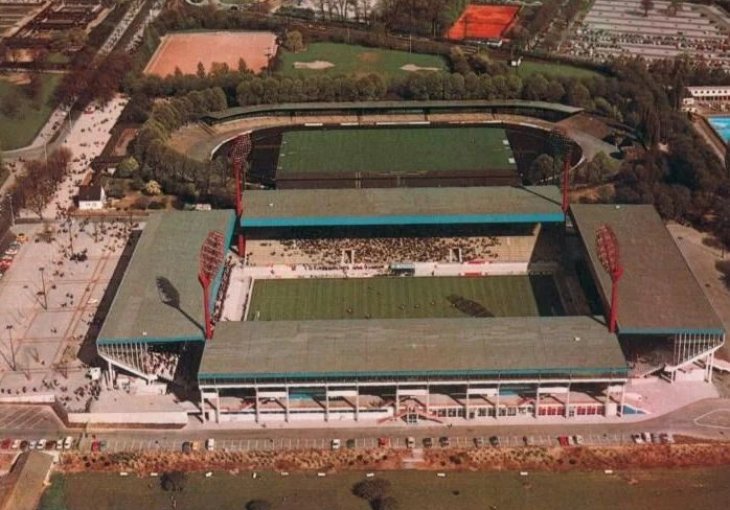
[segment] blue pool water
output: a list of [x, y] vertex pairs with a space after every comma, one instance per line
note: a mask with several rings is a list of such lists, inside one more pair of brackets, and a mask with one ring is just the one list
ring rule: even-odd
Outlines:
[[713, 116], [707, 118], [710, 124], [721, 137], [725, 142], [730, 142], [730, 116]]

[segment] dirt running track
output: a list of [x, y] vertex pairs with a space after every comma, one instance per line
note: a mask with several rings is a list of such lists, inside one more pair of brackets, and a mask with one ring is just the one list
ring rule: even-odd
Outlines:
[[164, 77], [174, 73], [177, 66], [184, 74], [196, 74], [198, 63], [204, 64], [206, 72], [210, 72], [213, 63], [226, 63], [230, 69], [238, 69], [239, 59], [243, 58], [248, 68], [258, 73], [267, 67], [270, 57], [276, 53], [276, 35], [270, 32], [219, 31], [218, 32], [184, 33], [173, 34], [165, 36], [144, 70], [145, 74]]

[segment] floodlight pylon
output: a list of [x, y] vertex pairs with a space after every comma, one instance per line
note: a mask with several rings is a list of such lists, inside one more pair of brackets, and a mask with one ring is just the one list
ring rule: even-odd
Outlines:
[[245, 238], [241, 229], [241, 221], [243, 214], [243, 198], [242, 194], [245, 180], [247, 160], [251, 151], [252, 146], [251, 137], [251, 132], [249, 131], [235, 138], [232, 143], [229, 154], [232, 165], [236, 183], [235, 200], [236, 211], [238, 226], [237, 247], [238, 255], [245, 258]]
[[569, 206], [570, 176], [570, 165], [572, 156], [573, 146], [572, 141], [567, 132], [563, 127], [558, 126], [551, 131], [551, 138], [554, 145], [555, 153], [562, 157], [562, 179], [561, 186], [562, 202], [561, 207], [564, 214], [567, 214]]
[[210, 302], [210, 288], [213, 280], [220, 270], [223, 265], [225, 257], [225, 238], [222, 232], [216, 231], [211, 231], [208, 234], [201, 247], [199, 259], [199, 267], [198, 278], [203, 290], [204, 322], [205, 320], [204, 331], [206, 341], [212, 339], [212, 322]]
[[609, 225], [605, 224], [596, 229], [596, 243], [598, 258], [605, 271], [609, 274], [612, 283], [610, 307], [608, 321], [609, 330], [612, 334], [616, 331], [616, 327], [618, 308], [618, 284], [624, 270], [621, 264], [620, 256], [619, 243], [613, 230]]

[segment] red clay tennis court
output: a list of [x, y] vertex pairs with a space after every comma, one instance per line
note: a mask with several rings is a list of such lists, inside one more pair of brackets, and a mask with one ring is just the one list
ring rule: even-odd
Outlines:
[[447, 39], [453, 40], [476, 39], [485, 39], [498, 38], [502, 36], [512, 24], [519, 10], [519, 6], [489, 5], [478, 5], [470, 4], [465, 10], [446, 34]]

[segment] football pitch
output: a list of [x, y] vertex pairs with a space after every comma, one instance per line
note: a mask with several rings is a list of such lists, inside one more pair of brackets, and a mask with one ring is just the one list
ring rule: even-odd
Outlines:
[[489, 317], [551, 316], [564, 313], [553, 277], [544, 275], [519, 276], [459, 277], [382, 277], [374, 278], [257, 280], [254, 285], [247, 320], [316, 320], [426, 318]]
[[505, 130], [499, 127], [479, 126], [457, 127], [409, 127], [392, 127], [333, 129], [318, 129], [287, 131], [283, 135], [277, 166], [277, 175], [286, 176], [316, 173], [321, 174], [348, 174], [383, 175], [468, 172], [488, 172], [492, 170], [516, 170], [515, 160]]

